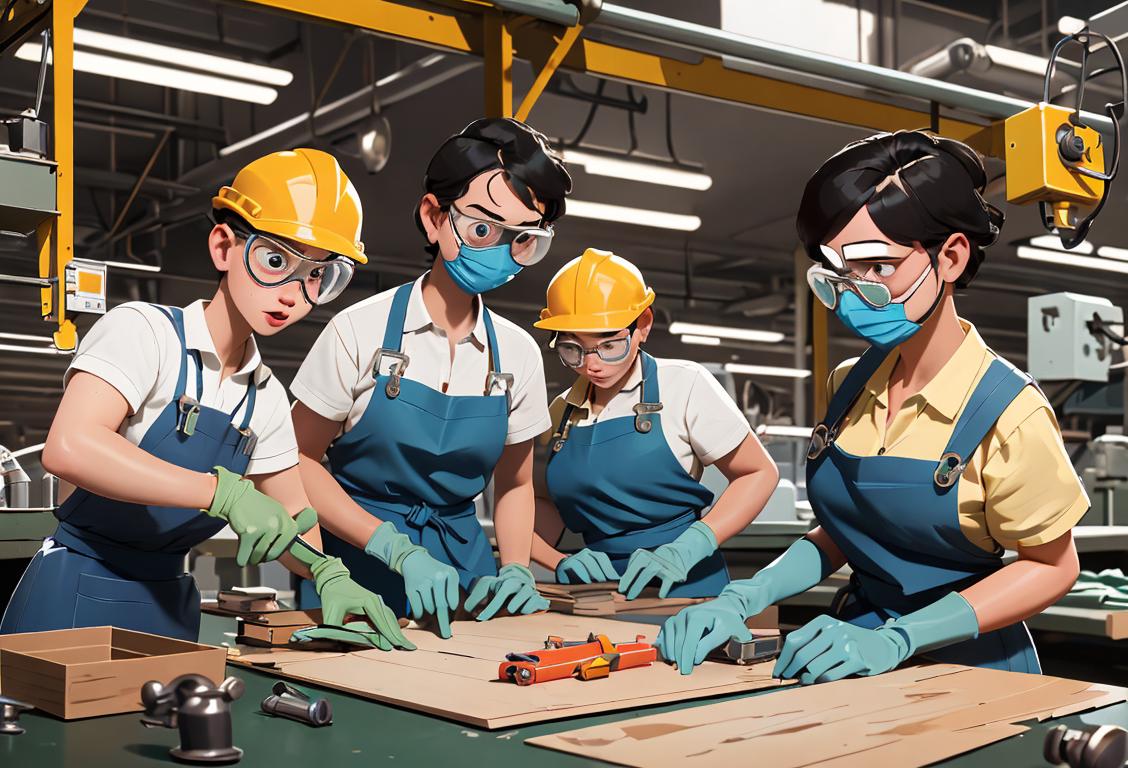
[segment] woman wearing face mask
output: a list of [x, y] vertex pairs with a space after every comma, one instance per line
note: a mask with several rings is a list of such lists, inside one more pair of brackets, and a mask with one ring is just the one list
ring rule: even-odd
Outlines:
[[[459, 606], [459, 587], [471, 591], [465, 606], [484, 621], [504, 608], [515, 614], [547, 609], [528, 568], [533, 523], [532, 440], [549, 426], [542, 356], [529, 334], [484, 307], [481, 297], [545, 256], [553, 237], [552, 223], [562, 215], [571, 180], [561, 160], [549, 148], [543, 135], [511, 119], [482, 119], [446, 141], [431, 160], [415, 217], [435, 264], [418, 280], [365, 300], [338, 313], [315, 343], [291, 386], [297, 401], [293, 414], [305, 486], [324, 514], [325, 549], [344, 560], [358, 581], [380, 594], [398, 614], [434, 615], [441, 635], [450, 637], [450, 614]], [[498, 572], [489, 542], [475, 516], [473, 501], [493, 476], [495, 492], [495, 527], [502, 566]]]
[[[978, 156], [964, 144], [915, 131], [878, 135], [850, 145], [824, 163], [807, 184], [797, 219], [798, 234], [816, 264], [807, 277], [815, 296], [872, 346], [858, 359], [840, 365], [831, 378], [832, 397], [808, 452], [807, 488], [819, 526], [752, 579], [731, 584], [715, 602], [692, 607], [668, 622], [659, 639], [664, 655], [686, 673], [721, 641], [744, 632], [742, 619], [779, 600], [810, 588], [847, 562], [853, 570], [851, 583], [835, 600], [831, 616], [821, 616], [787, 637], [774, 674], [808, 683], [886, 672], [916, 654], [930, 660], [1033, 673], [1041, 671], [1025, 621], [1067, 593], [1079, 571], [1071, 530], [1090, 506], [1063, 446], [1052, 408], [1027, 376], [991, 352], [971, 323], [957, 316], [953, 290], [969, 285], [999, 231], [1003, 216], [981, 198], [986, 176]], [[1003, 549], [1018, 550], [1018, 561], [1003, 566]]]
[[[631, 601], [651, 582], [657, 582], [660, 597], [713, 597], [730, 581], [718, 544], [744, 529], [762, 508], [778, 482], [778, 471], [732, 400], [708, 371], [694, 362], [654, 358], [641, 349], [652, 327], [654, 294], [633, 264], [608, 252], [590, 249], [560, 270], [549, 285], [545, 309], [535, 326], [554, 332], [553, 344], [563, 364], [579, 374], [574, 385], [554, 401], [551, 411], [556, 428], [549, 441], [544, 489], [538, 494], [533, 559], [554, 570], [561, 584], [620, 579], [619, 590]], [[714, 505], [713, 493], [699, 482], [704, 465], [715, 464], [730, 482]], [[565, 527], [582, 534], [586, 547], [568, 557], [553, 547]]]

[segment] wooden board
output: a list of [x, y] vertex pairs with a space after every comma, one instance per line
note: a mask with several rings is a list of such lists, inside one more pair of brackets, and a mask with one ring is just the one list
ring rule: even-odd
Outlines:
[[772, 662], [744, 667], [707, 661], [690, 676], [683, 676], [664, 663], [613, 672], [609, 678], [593, 681], [565, 680], [522, 687], [496, 680], [499, 666], [508, 652], [526, 652], [541, 648], [547, 635], [558, 635], [568, 639], [586, 639], [589, 633], [606, 633], [613, 642], [632, 641], [640, 633], [653, 643], [659, 626], [599, 618], [547, 613], [495, 619], [488, 622], [465, 621], [453, 622], [453, 637], [447, 641], [410, 625], [404, 632], [419, 648], [415, 652], [367, 650], [345, 654], [302, 653], [264, 654], [251, 647], [240, 647], [240, 655], [228, 660], [233, 663], [254, 665], [286, 678], [320, 685], [491, 730], [576, 716], [774, 687], [782, 684], [771, 677]]
[[874, 766], [922, 767], [1028, 730], [1020, 721], [1063, 716], [1128, 700], [1127, 689], [1065, 679], [951, 665], [929, 665], [898, 670], [890, 673], [780, 691], [771, 695], [720, 703], [533, 738], [526, 743], [634, 768], [677, 765], [683, 768], [718, 768], [745, 765], [769, 765], [773, 768], [870, 768]]

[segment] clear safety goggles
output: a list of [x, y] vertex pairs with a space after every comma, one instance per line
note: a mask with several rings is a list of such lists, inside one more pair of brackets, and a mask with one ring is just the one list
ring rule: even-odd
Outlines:
[[631, 344], [631, 334], [629, 330], [627, 336], [619, 338], [606, 339], [591, 348], [586, 348], [576, 342], [568, 340], [556, 340], [554, 345], [562, 363], [570, 368], [578, 368], [582, 366], [585, 359], [589, 354], [596, 354], [604, 363], [615, 363], [620, 362], [628, 356]]
[[273, 288], [292, 282], [299, 282], [305, 299], [312, 305], [321, 305], [329, 303], [344, 291], [354, 274], [354, 264], [345, 257], [336, 254], [325, 260], [311, 259], [290, 246], [266, 235], [255, 233], [246, 236], [244, 256], [247, 271], [255, 282], [264, 287]]
[[892, 304], [907, 300], [923, 282], [931, 270], [931, 265], [925, 268], [911, 286], [896, 300], [892, 297], [889, 287], [880, 282], [866, 280], [840, 275], [816, 264], [807, 271], [807, 282], [816, 298], [830, 310], [836, 309], [840, 294], [845, 291], [853, 291], [864, 303], [878, 310]]
[[543, 227], [515, 227], [495, 221], [476, 218], [461, 211], [452, 204], [449, 211], [452, 228], [460, 243], [472, 248], [488, 248], [508, 245], [513, 260], [522, 266], [529, 266], [543, 260], [550, 247], [555, 232], [550, 224]]

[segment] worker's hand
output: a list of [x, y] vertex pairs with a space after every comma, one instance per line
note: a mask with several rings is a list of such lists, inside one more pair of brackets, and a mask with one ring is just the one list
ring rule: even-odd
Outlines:
[[745, 625], [743, 601], [732, 595], [723, 593], [719, 597], [711, 601], [687, 607], [667, 620], [658, 634], [655, 645], [663, 658], [676, 664], [681, 675], [689, 675], [695, 666], [702, 663], [707, 655], [714, 649], [734, 638], [741, 641], [752, 640], [752, 634]]
[[909, 646], [902, 634], [885, 627], [866, 629], [835, 619], [827, 615], [820, 615], [800, 629], [787, 636], [773, 671], [773, 676], [783, 679], [796, 679], [804, 685], [837, 680], [853, 674], [876, 675], [893, 669], [908, 656]]
[[467, 611], [471, 611], [488, 597], [492, 595], [492, 599], [476, 617], [479, 622], [491, 619], [504, 605], [509, 614], [526, 614], [548, 610], [549, 604], [536, 589], [533, 574], [527, 567], [514, 563], [510, 563], [499, 570], [498, 576], [481, 576], [474, 585], [464, 605]]
[[619, 581], [620, 575], [614, 568], [608, 556], [604, 553], [585, 548], [578, 552], [562, 559], [555, 568], [555, 575], [558, 583], [563, 584], [591, 583], [605, 581]]
[[390, 651], [394, 646], [414, 651], [415, 646], [403, 635], [395, 615], [384, 603], [381, 597], [365, 589], [351, 579], [349, 572], [340, 559], [327, 557], [313, 564], [311, 568], [316, 590], [321, 599], [324, 625], [342, 626], [347, 615], [365, 616], [372, 626], [362, 623], [366, 632], [379, 638], [380, 642], [372, 642], [372, 646]]
[[[303, 511], [295, 521], [278, 501], [256, 490], [252, 482], [222, 467], [214, 467], [218, 483], [211, 505], [205, 512], [226, 521], [240, 540], [235, 562], [241, 567], [274, 560], [281, 556], [300, 533], [299, 522], [307, 524], [309, 514]], [[314, 512], [313, 523], [317, 519]]]
[[385, 521], [378, 526], [366, 546], [364, 551], [385, 563], [391, 570], [404, 578], [405, 589], [414, 618], [420, 622], [428, 613], [436, 616], [440, 637], [451, 638], [450, 614], [457, 609], [459, 598], [459, 580], [457, 571], [453, 567], [434, 558], [425, 547], [413, 544], [407, 535], [399, 533], [392, 521]]
[[[291, 635], [291, 643], [302, 643], [317, 640], [327, 640], [365, 648], [366, 647], [389, 651], [393, 649], [393, 645], [386, 636], [375, 630], [366, 622], [357, 621], [349, 623], [341, 627], [320, 626], [299, 630]], [[408, 650], [415, 650], [415, 646], [408, 641], [404, 641], [408, 644], [400, 646]]]
[[673, 585], [686, 581], [690, 570], [717, 550], [717, 541], [711, 529], [701, 521], [697, 521], [673, 541], [650, 551], [643, 549], [636, 550], [631, 556], [617, 590], [629, 600], [635, 599], [650, 582], [656, 579], [660, 580], [659, 597], [665, 599]]

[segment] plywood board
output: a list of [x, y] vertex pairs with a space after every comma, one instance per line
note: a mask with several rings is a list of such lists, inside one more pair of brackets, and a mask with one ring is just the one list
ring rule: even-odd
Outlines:
[[780, 691], [771, 695], [732, 701], [529, 739], [526, 743], [634, 768], [676, 765], [686, 768], [761, 764], [779, 768], [814, 766], [830, 768], [868, 768], [875, 765], [924, 766], [1026, 731], [1020, 721], [1062, 716], [1128, 700], [1127, 689], [1071, 680], [950, 665], [931, 665], [907, 668], [882, 675]]
[[447, 641], [410, 625], [404, 632], [419, 648], [414, 652], [366, 650], [345, 654], [292, 653], [285, 656], [259, 653], [247, 646], [230, 662], [255, 665], [286, 678], [330, 687], [364, 697], [489, 729], [504, 728], [585, 714], [598, 713], [773, 687], [782, 684], [771, 677], [772, 662], [744, 667], [708, 661], [687, 677], [661, 662], [645, 667], [613, 672], [609, 678], [594, 681], [564, 680], [523, 687], [497, 680], [498, 667], [508, 652], [527, 652], [540, 648], [549, 634], [582, 641], [591, 633], [606, 633], [613, 642], [632, 641], [639, 633], [652, 642], [659, 626], [599, 618], [548, 613], [496, 619], [488, 622], [460, 621], [452, 623], [453, 637]]

